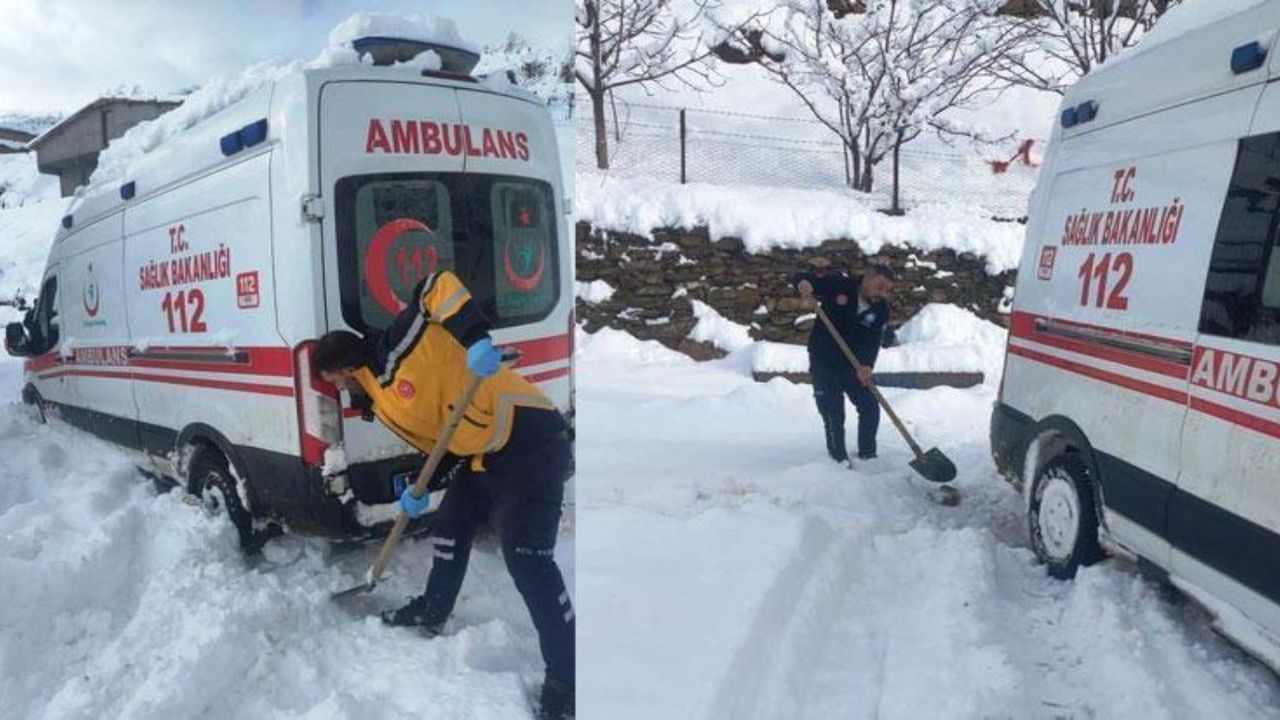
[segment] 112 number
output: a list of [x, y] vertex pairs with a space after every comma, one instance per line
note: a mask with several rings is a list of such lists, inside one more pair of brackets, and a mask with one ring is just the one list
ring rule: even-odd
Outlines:
[[[194, 333], [202, 333], [207, 331], [207, 326], [202, 318], [205, 304], [203, 292], [198, 287], [175, 293], [166, 292], [162, 304], [162, 309], [167, 317], [169, 332]], [[188, 307], [190, 307], [190, 316], [188, 316]]]
[[[1091, 295], [1095, 306], [1110, 309], [1127, 310], [1129, 301], [1124, 293], [1133, 271], [1133, 259], [1131, 253], [1124, 252], [1114, 255], [1107, 253], [1096, 259], [1094, 253], [1089, 253], [1077, 272], [1081, 282], [1080, 289], [1080, 305], [1090, 305]], [[1108, 293], [1108, 289], [1113, 272], [1116, 278]], [[1096, 290], [1092, 294], [1093, 286], [1096, 280]]]

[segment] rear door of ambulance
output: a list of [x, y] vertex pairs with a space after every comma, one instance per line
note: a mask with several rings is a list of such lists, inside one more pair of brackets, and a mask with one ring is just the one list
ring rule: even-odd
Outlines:
[[494, 327], [495, 342], [520, 350], [516, 370], [536, 384], [563, 411], [570, 412], [573, 293], [573, 257], [569, 219], [560, 211], [564, 206], [560, 157], [549, 112], [544, 106], [510, 96], [479, 90], [459, 89], [458, 97], [462, 115], [476, 142], [465, 161], [469, 199], [469, 251], [461, 271]]
[[[326, 305], [329, 329], [346, 328], [362, 333], [383, 328], [410, 301], [413, 288], [429, 273], [446, 269], [456, 271], [493, 323], [496, 342], [515, 345], [523, 352], [519, 368], [565, 409], [569, 400], [569, 326], [573, 297], [564, 287], [572, 278], [565, 223], [557, 209], [562, 206], [558, 155], [548, 115], [540, 105], [478, 89], [458, 89], [458, 83], [343, 81], [326, 82], [320, 90], [319, 162], [322, 194], [328, 198], [324, 226]], [[412, 449], [379, 424], [363, 422], [347, 397], [343, 401], [343, 435], [348, 464], [366, 463], [408, 454]]]
[[[344, 80], [326, 82], [319, 91], [320, 130], [318, 154], [322, 196], [327, 197], [323, 227], [326, 309], [329, 330], [348, 329], [363, 334], [383, 329], [411, 297], [414, 286], [430, 272], [454, 267], [457, 199], [450, 186], [464, 170], [464, 152], [457, 149], [455, 128], [462, 126], [456, 91], [450, 86], [408, 82]], [[343, 442], [348, 464], [366, 463], [412, 454], [412, 448], [379, 423], [363, 421], [346, 392], [343, 398]], [[450, 135], [450, 153], [444, 150], [446, 132]]]

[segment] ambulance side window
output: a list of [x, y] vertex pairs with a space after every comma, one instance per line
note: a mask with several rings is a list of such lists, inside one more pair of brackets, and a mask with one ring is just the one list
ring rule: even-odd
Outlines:
[[1213, 246], [1200, 321], [1200, 331], [1207, 334], [1280, 345], [1280, 252], [1276, 249], [1280, 240], [1280, 132], [1241, 139], [1236, 163]]

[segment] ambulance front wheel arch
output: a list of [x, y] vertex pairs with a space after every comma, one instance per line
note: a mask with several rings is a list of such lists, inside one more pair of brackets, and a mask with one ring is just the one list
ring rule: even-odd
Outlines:
[[1025, 473], [1031, 477], [1027, 487], [1027, 516], [1030, 541], [1037, 558], [1044, 563], [1050, 575], [1060, 579], [1071, 579], [1080, 566], [1092, 564], [1105, 557], [1099, 541], [1101, 499], [1092, 449], [1074, 423], [1044, 423], [1028, 448]]
[[246, 504], [239, 489], [237, 477], [243, 477], [242, 470], [235, 470], [229, 452], [220, 447], [220, 443], [208, 434], [189, 432], [179, 443], [180, 457], [185, 458], [185, 480], [187, 492], [197, 498], [210, 514], [225, 517], [236, 530], [241, 550], [251, 551], [260, 547], [256, 540], [250, 508]]

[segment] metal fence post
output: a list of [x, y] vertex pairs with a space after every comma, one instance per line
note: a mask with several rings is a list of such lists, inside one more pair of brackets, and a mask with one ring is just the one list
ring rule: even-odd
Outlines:
[[679, 111], [679, 130], [680, 152], [680, 184], [687, 184], [686, 138], [686, 109], [682, 107]]

